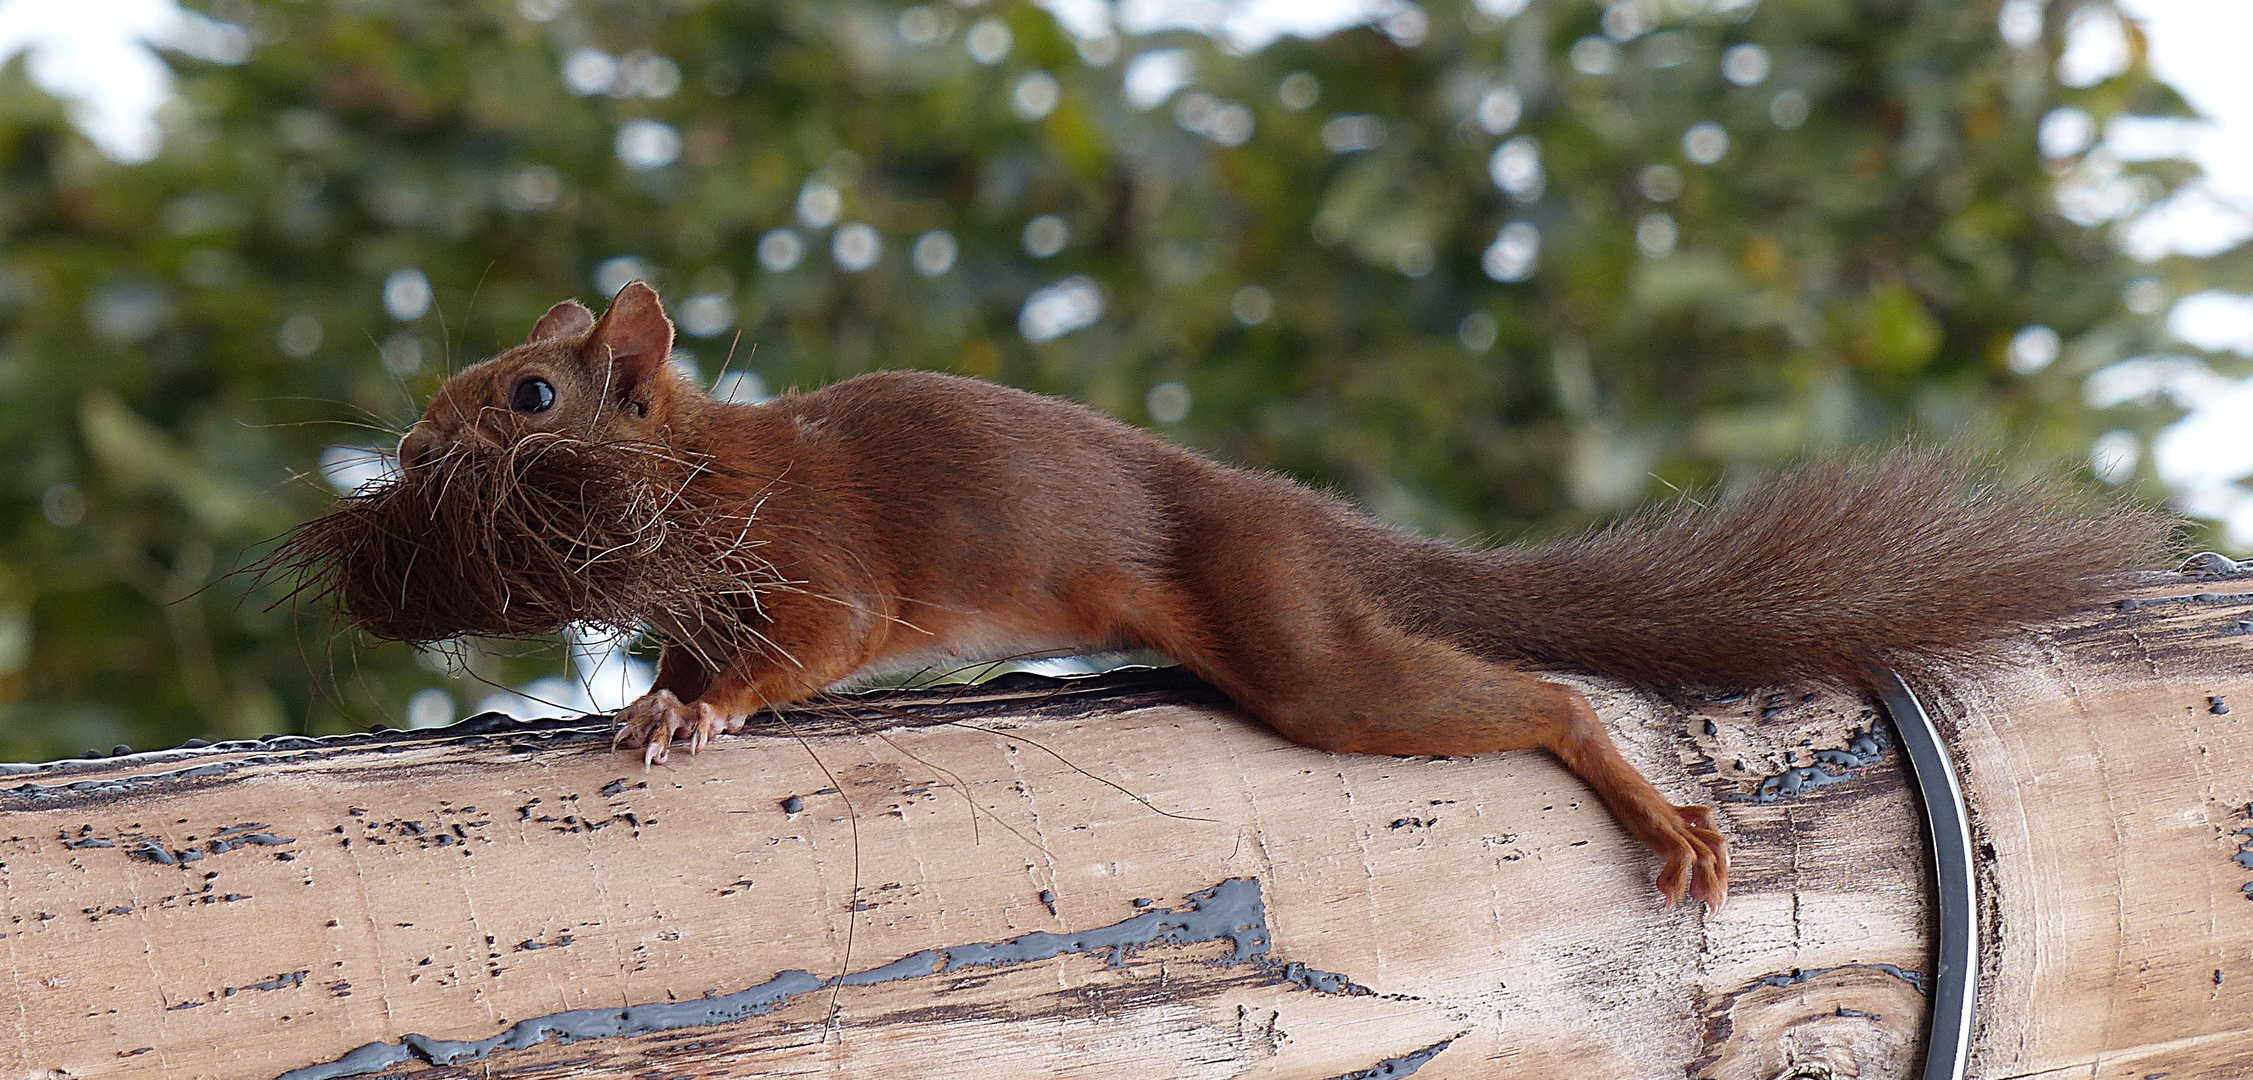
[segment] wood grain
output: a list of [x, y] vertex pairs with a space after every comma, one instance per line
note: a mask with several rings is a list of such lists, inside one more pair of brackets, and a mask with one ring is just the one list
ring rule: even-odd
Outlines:
[[2253, 615], [2253, 585], [2227, 579], [2154, 575], [2121, 604], [2025, 640], [2005, 668], [1935, 680], [1925, 688], [1953, 742], [1973, 812], [1989, 947], [1982, 963], [1982, 1015], [1973, 1058], [1973, 1075], [1999, 1077], [2179, 1078], [2253, 1076], [2253, 1025], [2236, 1000], [2253, 984], [2253, 869], [2232, 860], [2250, 839], [2247, 806], [2253, 787], [2253, 691], [2253, 639], [2242, 624]]

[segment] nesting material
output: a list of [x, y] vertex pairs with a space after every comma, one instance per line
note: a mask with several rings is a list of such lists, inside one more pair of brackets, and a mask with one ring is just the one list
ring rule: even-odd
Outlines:
[[650, 622], [712, 654], [724, 656], [756, 640], [757, 589], [783, 584], [759, 553], [753, 527], [757, 504], [713, 503], [710, 486], [692, 483], [716, 463], [655, 445], [593, 443], [564, 436], [535, 435], [501, 448], [457, 448], [429, 466], [348, 496], [337, 510], [302, 526], [255, 569], [295, 581], [288, 597], [334, 602], [352, 623], [377, 638], [424, 643], [465, 636], [532, 637], [552, 634], [572, 623], [628, 634]]

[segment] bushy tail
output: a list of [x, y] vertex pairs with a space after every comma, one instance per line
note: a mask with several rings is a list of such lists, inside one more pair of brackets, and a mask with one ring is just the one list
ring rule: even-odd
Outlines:
[[2090, 601], [2106, 577], [2155, 560], [2167, 545], [2174, 522], [2162, 512], [2128, 509], [2093, 510], [2063, 483], [2003, 484], [1981, 480], [1979, 463], [1955, 453], [1903, 448], [1882, 456], [1817, 463], [1705, 505], [1681, 499], [1577, 539], [1535, 547], [1477, 551], [1420, 541], [1371, 561], [1381, 603], [1397, 619], [1491, 657], [1588, 671], [1646, 684], [1750, 687], [1805, 676], [1863, 683], [1867, 665], [1916, 666], [1919, 661], [1963, 658], [2018, 627], [2058, 617]]

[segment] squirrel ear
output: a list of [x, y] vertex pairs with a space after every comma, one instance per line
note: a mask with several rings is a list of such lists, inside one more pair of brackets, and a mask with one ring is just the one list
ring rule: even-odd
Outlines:
[[562, 337], [572, 337], [584, 334], [594, 323], [594, 317], [590, 311], [574, 299], [568, 299], [555, 305], [539, 319], [525, 343], [530, 344]]
[[625, 396], [656, 373], [669, 357], [674, 331], [655, 290], [638, 278], [622, 288], [600, 320], [595, 323], [581, 354], [590, 367], [608, 367], [612, 375], [610, 382], [614, 394]]

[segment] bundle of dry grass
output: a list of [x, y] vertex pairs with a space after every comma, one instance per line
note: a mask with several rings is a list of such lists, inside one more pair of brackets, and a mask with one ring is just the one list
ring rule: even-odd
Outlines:
[[755, 638], [756, 587], [780, 583], [752, 537], [753, 506], [711, 505], [690, 482], [712, 465], [651, 445], [593, 443], [562, 436], [534, 435], [495, 449], [456, 448], [430, 466], [346, 497], [340, 508], [301, 527], [254, 570], [295, 580], [286, 598], [335, 602], [350, 621], [374, 637], [421, 643], [466, 636], [529, 637], [551, 634], [573, 623], [630, 634], [647, 621], [670, 627], [698, 645], [722, 655]]

